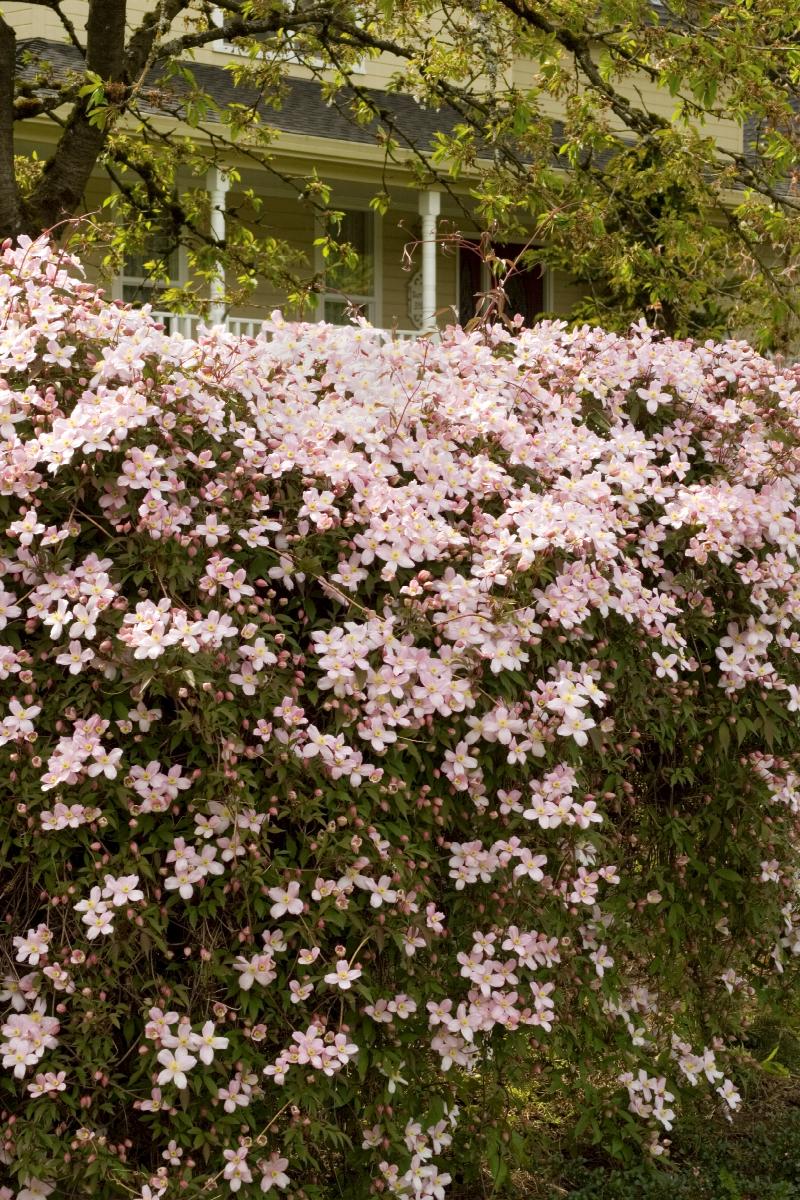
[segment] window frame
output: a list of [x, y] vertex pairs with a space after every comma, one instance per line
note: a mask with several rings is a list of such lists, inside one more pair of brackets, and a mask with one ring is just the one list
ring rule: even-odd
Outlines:
[[[336, 211], [349, 212], [364, 212], [370, 214], [372, 219], [373, 289], [372, 295], [358, 294], [345, 295], [332, 289], [321, 292], [317, 298], [316, 315], [317, 321], [326, 321], [325, 310], [326, 301], [339, 302], [351, 301], [360, 307], [364, 316], [376, 328], [382, 327], [383, 305], [383, 238], [382, 217], [363, 200], [350, 199], [346, 197], [336, 197], [334, 207]], [[325, 265], [320, 246], [315, 246], [315, 270], [319, 273], [324, 273]], [[324, 236], [325, 231], [320, 221], [315, 220], [315, 237]]]
[[176, 274], [171, 274], [167, 282], [162, 283], [149, 276], [132, 274], [126, 270], [126, 265], [123, 261], [122, 270], [115, 276], [112, 286], [112, 298], [121, 302], [134, 304], [138, 307], [147, 303], [152, 303], [154, 313], [163, 313], [169, 318], [177, 319], [178, 314], [168, 314], [165, 309], [156, 306], [154, 297], [148, 298], [144, 297], [139, 301], [129, 301], [124, 298], [124, 288], [134, 286], [148, 288], [152, 290], [160, 289], [165, 290], [170, 287], [177, 286], [182, 286], [188, 281], [188, 268], [186, 250], [183, 245], [178, 245], [176, 253]]

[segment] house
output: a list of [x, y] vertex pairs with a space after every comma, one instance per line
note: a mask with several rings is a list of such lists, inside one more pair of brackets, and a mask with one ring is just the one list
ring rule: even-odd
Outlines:
[[[229, 163], [237, 168], [238, 181], [229, 180], [223, 168], [210, 171], [204, 182], [210, 193], [211, 231], [224, 237], [226, 212], [242, 206], [244, 189], [251, 188], [263, 201], [257, 224], [259, 234], [280, 236], [321, 272], [323, 265], [314, 242], [319, 233], [312, 210], [299, 202], [285, 179], [307, 175], [310, 165], [331, 188], [331, 205], [345, 213], [341, 234], [359, 253], [358, 269], [328, 276], [326, 293], [319, 295], [314, 317], [337, 323], [346, 321], [353, 302], [372, 324], [402, 338], [430, 331], [457, 318], [468, 321], [490, 284], [487, 270], [475, 248], [482, 231], [473, 211], [468, 176], [447, 189], [417, 187], [411, 146], [388, 167], [372, 127], [356, 125], [344, 111], [344, 100], [327, 100], [321, 83], [287, 53], [287, 92], [281, 108], [271, 108], [234, 81], [229, 67], [242, 57], [242, 48], [218, 38], [197, 51], [192, 70], [201, 87], [221, 105], [251, 102], [274, 132], [274, 171], [265, 171], [232, 145]], [[422, 108], [413, 98], [386, 90], [397, 63], [384, 55], [362, 62], [356, 82], [422, 154], [431, 148], [435, 134], [457, 120], [455, 113]], [[17, 32], [18, 46], [33, 60], [49, 61], [63, 74], [82, 65], [80, 52], [67, 38], [55, 9], [13, 1], [3, 8]], [[566, 315], [582, 293], [567, 274], [534, 266], [518, 273], [508, 286], [508, 308], [531, 321], [541, 314]], [[250, 332], [272, 310], [285, 304], [285, 294], [263, 281], [242, 307], [224, 308], [224, 280], [210, 280], [210, 317], [239, 332]], [[160, 286], [146, 275], [146, 255], [129, 257], [113, 286], [114, 296], [132, 302], [151, 301], [157, 309]], [[40, 151], [55, 135], [51, 124], [38, 117], [22, 124], [17, 144], [21, 153]], [[649, 109], [669, 117], [675, 103], [647, 80], [629, 80], [630, 95], [644, 87]], [[743, 127], [718, 119], [707, 127], [720, 144], [738, 152], [743, 149]], [[156, 118], [165, 127], [181, 127], [180, 101], [181, 85], [177, 82], [173, 110], [168, 103]], [[512, 82], [523, 89], [534, 80], [538, 64], [522, 59], [514, 64]], [[87, 211], [100, 204], [110, 185], [98, 176], [85, 196]], [[187, 281], [186, 257], [178, 251], [170, 260], [170, 277], [176, 284]], [[79, 30], [88, 6], [79, 0], [65, 0], [63, 8]], [[370, 207], [370, 199], [389, 184], [392, 204], [383, 216]], [[196, 326], [197, 317], [167, 316], [170, 326], [188, 332]], [[129, 0], [129, 23], [135, 23], [148, 8], [148, 0]], [[501, 243], [493, 248], [502, 257], [515, 258], [524, 245]], [[554, 135], [557, 141], [559, 109], [553, 101]]]

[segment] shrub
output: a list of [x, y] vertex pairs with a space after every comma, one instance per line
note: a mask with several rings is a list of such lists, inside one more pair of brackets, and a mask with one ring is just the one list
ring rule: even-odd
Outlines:
[[652, 1163], [636, 1163], [627, 1168], [568, 1166], [569, 1181], [563, 1191], [573, 1200], [800, 1200], [800, 1112], [796, 1085], [785, 1089], [773, 1088], [761, 1102], [750, 1100], [727, 1127], [725, 1121], [712, 1125], [680, 1121], [670, 1159], [659, 1159]]
[[383, 1193], [440, 1198], [490, 1169], [499, 1188], [525, 1140], [503, 1121], [510, 1093], [581, 1096], [580, 1130], [614, 1153], [637, 1139], [661, 1155], [678, 1105], [737, 1107], [737, 1048], [748, 1021], [788, 992], [800, 939], [793, 857], [800, 789], [794, 766], [800, 701], [798, 527], [800, 372], [767, 362], [742, 343], [690, 346], [637, 326], [627, 338], [561, 324], [448, 332], [439, 344], [382, 342], [371, 329], [288, 325], [275, 313], [258, 338], [237, 340], [217, 328], [192, 343], [101, 297], [44, 240], [4, 246], [0, 287], [2, 624], [3, 915], [8, 962], [3, 1033], [3, 1153], [17, 1199], [279, 1193], [312, 1198]]

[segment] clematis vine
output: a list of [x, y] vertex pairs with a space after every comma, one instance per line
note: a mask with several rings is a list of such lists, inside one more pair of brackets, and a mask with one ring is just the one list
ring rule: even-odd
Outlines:
[[763, 359], [743, 342], [693, 344], [667, 340], [641, 324], [624, 336], [558, 322], [446, 330], [438, 341], [395, 342], [367, 326], [295, 325], [274, 312], [256, 337], [236, 338], [219, 326], [190, 341], [89, 286], [79, 263], [41, 238], [0, 249], [0, 723], [7, 948], [0, 982], [3, 1158], [18, 1197], [293, 1193], [332, 1200], [343, 1177], [354, 1200], [375, 1195], [443, 1200], [451, 1183], [483, 1178], [482, 1152], [511, 1160], [518, 1138], [501, 1136], [510, 1096], [535, 1086], [576, 1097], [595, 1140], [632, 1138], [657, 1157], [689, 1104], [727, 1115], [746, 1103], [741, 1049], [750, 1020], [791, 998], [800, 959], [800, 889], [797, 866], [800, 801], [800, 368]]

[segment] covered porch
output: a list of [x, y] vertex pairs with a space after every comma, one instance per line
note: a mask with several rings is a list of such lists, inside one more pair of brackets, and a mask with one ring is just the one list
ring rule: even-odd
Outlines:
[[[337, 237], [355, 248], [359, 262], [351, 270], [326, 271], [319, 242], [324, 231], [312, 212], [288, 186], [265, 185], [263, 174], [243, 172], [236, 183], [216, 168], [207, 175], [211, 233], [224, 242], [229, 207], [241, 212], [248, 190], [260, 195], [261, 209], [251, 228], [257, 237], [283, 239], [301, 258], [308, 274], [324, 278], [324, 286], [302, 313], [287, 307], [287, 293], [265, 278], [241, 303], [228, 301], [233, 289], [222, 268], [208, 285], [208, 316], [170, 314], [158, 305], [158, 292], [168, 285], [154, 285], [144, 272], [141, 260], [130, 259], [114, 285], [114, 296], [137, 304], [149, 300], [169, 327], [191, 336], [201, 323], [222, 324], [234, 333], [252, 335], [276, 308], [288, 317], [344, 324], [357, 312], [385, 336], [401, 340], [430, 335], [453, 322], [467, 323], [481, 307], [481, 298], [494, 286], [490, 270], [482, 260], [481, 231], [467, 201], [433, 188], [418, 190], [403, 182], [392, 187], [390, 208], [382, 215], [370, 205], [376, 189], [375, 178], [352, 160], [341, 164], [324, 179], [331, 190], [330, 207], [343, 215]], [[534, 261], [516, 273], [506, 286], [508, 315], [521, 314], [528, 325], [544, 315], [566, 315], [581, 293], [567, 275], [545, 269]], [[183, 285], [189, 281], [184, 256], [178, 253], [170, 261], [170, 284]], [[512, 261], [525, 248], [524, 243], [497, 242], [491, 246], [495, 254]]]

